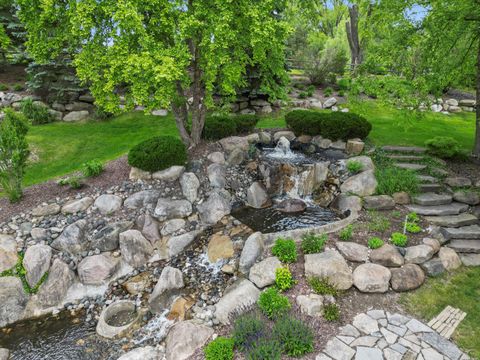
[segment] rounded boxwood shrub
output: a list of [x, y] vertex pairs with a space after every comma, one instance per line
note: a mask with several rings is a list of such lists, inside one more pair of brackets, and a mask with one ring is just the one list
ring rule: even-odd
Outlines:
[[258, 122], [258, 117], [254, 115], [239, 115], [235, 116], [221, 115], [212, 115], [206, 117], [203, 133], [203, 138], [207, 140], [218, 140], [227, 137], [252, 132]]
[[320, 135], [331, 140], [346, 140], [355, 138], [359, 138], [363, 139], [367, 137], [373, 127], [365, 118], [357, 114], [352, 113], [334, 112], [320, 112], [305, 110], [294, 110], [286, 115], [285, 118], [288, 127], [294, 131], [296, 135], [309, 135], [313, 136]]
[[147, 140], [138, 144], [131, 149], [128, 155], [128, 162], [130, 166], [138, 168], [145, 171], [154, 172], [162, 170], [175, 165], [184, 165], [187, 160], [187, 154], [185, 146], [180, 139], [169, 136], [159, 136]]
[[234, 357], [234, 342], [231, 338], [219, 337], [209, 343], [204, 350], [205, 358], [207, 360], [232, 360]]
[[236, 130], [237, 134], [249, 133], [253, 131], [255, 128], [258, 122], [259, 118], [255, 115], [238, 115], [233, 117], [233, 119], [236, 125]]

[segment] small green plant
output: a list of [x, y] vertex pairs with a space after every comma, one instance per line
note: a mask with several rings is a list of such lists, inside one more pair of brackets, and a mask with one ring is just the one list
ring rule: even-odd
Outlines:
[[451, 137], [438, 136], [428, 140], [425, 143], [428, 153], [433, 156], [436, 156], [443, 159], [457, 159], [459, 160], [464, 159], [467, 157], [466, 153], [462, 150], [458, 141]]
[[275, 272], [275, 283], [278, 289], [282, 291], [284, 291], [290, 289], [295, 283], [295, 282], [291, 273], [291, 272], [288, 267], [280, 267], [282, 268], [277, 268]]
[[234, 325], [232, 337], [234, 342], [235, 346], [242, 351], [248, 348], [260, 338], [264, 335], [265, 324], [258, 314], [245, 314], [240, 316], [235, 320]]
[[262, 338], [255, 342], [254, 342], [247, 352], [247, 360], [281, 360], [282, 348], [278, 341], [267, 338]]
[[61, 186], [68, 186], [72, 189], [79, 189], [83, 186], [81, 182], [81, 178], [77, 176], [72, 176], [65, 178], [58, 181], [58, 184]]
[[258, 304], [261, 310], [267, 317], [271, 319], [275, 319], [286, 314], [290, 310], [291, 306], [289, 299], [285, 296], [280, 294], [275, 287], [271, 287], [261, 293], [258, 302]]
[[368, 247], [371, 249], [376, 249], [382, 247], [384, 244], [383, 240], [377, 237], [373, 237], [368, 240]]
[[339, 98], [340, 97], [344, 97], [346, 93], [345, 92], [344, 90], [339, 90], [338, 93]]
[[377, 166], [375, 172], [375, 176], [378, 182], [376, 192], [378, 194], [392, 195], [397, 192], [406, 192], [410, 194], [414, 194], [418, 192], [419, 180], [416, 173], [409, 170], [401, 169], [391, 165], [383, 166]]
[[302, 92], [300, 93], [299, 93], [298, 97], [301, 99], [306, 99], [308, 96], [307, 92]]
[[309, 97], [312, 97], [314, 94], [316, 89], [314, 85], [309, 85], [307, 89], [307, 93]]
[[395, 218], [399, 218], [403, 215], [402, 214], [401, 212], [397, 210], [393, 210], [391, 213], [391, 216]]
[[232, 360], [234, 357], [234, 343], [233, 339], [222, 337], [218, 337], [212, 341], [205, 347], [204, 352], [206, 360]]
[[0, 91], [7, 91], [9, 89], [8, 86], [2, 83], [0, 83]]
[[407, 215], [407, 221], [413, 223], [418, 223], [420, 220], [420, 218], [417, 213], [413, 212], [412, 212]]
[[396, 232], [391, 235], [391, 242], [395, 245], [400, 247], [404, 247], [407, 245], [408, 241], [408, 240], [407, 236], [401, 233]]
[[359, 161], [355, 160], [349, 160], [346, 165], [347, 169], [350, 173], [355, 174], [361, 172], [363, 168], [363, 164]]
[[330, 87], [328, 87], [324, 89], [324, 94], [326, 97], [330, 97], [333, 93], [333, 89]]
[[336, 287], [332, 284], [328, 278], [324, 278], [312, 277], [308, 279], [308, 281], [310, 286], [313, 290], [316, 293], [320, 295], [330, 295], [334, 296], [334, 297], [338, 295], [338, 291]]
[[314, 336], [311, 328], [300, 320], [287, 316], [276, 322], [273, 329], [273, 338], [277, 340], [281, 345], [283, 352], [289, 356], [298, 357], [314, 351]]
[[380, 214], [376, 211], [370, 211], [369, 213], [370, 221], [368, 224], [368, 228], [370, 231], [377, 232], [385, 232], [391, 227], [391, 223], [388, 218]]
[[87, 162], [82, 165], [83, 171], [84, 176], [88, 177], [92, 177], [100, 175], [101, 172], [102, 174], [103, 168], [103, 164], [98, 160], [92, 160]]
[[19, 252], [17, 262], [13, 268], [4, 271], [0, 273], [0, 277], [12, 276], [17, 277], [21, 280], [25, 293], [30, 294], [36, 294], [38, 291], [40, 286], [45, 282], [49, 274], [47, 270], [40, 279], [37, 284], [35, 284], [32, 288], [29, 284], [26, 279], [26, 270], [23, 264], [24, 255], [23, 252]]
[[342, 241], [349, 241], [353, 236], [353, 225], [349, 225], [340, 231], [339, 236]]
[[28, 127], [27, 123], [22, 115], [10, 109], [5, 109], [5, 117], [0, 123], [0, 187], [12, 203], [19, 201], [23, 194], [22, 183], [28, 158], [30, 153], [26, 136], [28, 131]]
[[35, 103], [30, 99], [26, 99], [21, 101], [21, 111], [24, 115], [30, 122], [33, 125], [40, 125], [50, 123], [55, 121], [55, 117], [51, 114], [46, 106]]
[[282, 262], [287, 263], [292, 263], [297, 261], [297, 251], [295, 241], [291, 239], [284, 239], [280, 238], [276, 240], [275, 244], [272, 248], [272, 254], [278, 257]]
[[16, 91], [20, 91], [24, 90], [24, 85], [19, 83], [15, 84], [14, 83], [13, 90]]
[[301, 245], [304, 254], [309, 254], [318, 253], [322, 252], [328, 239], [328, 238], [327, 234], [317, 235], [313, 233], [310, 233], [303, 235]]
[[419, 233], [423, 230], [422, 229], [418, 224], [414, 223], [407, 222], [405, 225], [405, 229], [408, 233], [417, 234], [415, 233]]
[[328, 304], [324, 306], [323, 311], [323, 317], [328, 321], [332, 322], [334, 321], [338, 321], [340, 317], [340, 310], [337, 304], [331, 303], [333, 304]]

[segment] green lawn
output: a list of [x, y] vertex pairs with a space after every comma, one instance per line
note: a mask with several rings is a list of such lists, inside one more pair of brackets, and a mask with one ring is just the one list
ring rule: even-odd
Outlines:
[[112, 160], [128, 152], [131, 147], [141, 141], [157, 135], [171, 135], [178, 136], [174, 120], [171, 116], [163, 117], [147, 116], [139, 112], [122, 115], [112, 120], [99, 122], [93, 121], [82, 123], [68, 123], [60, 122], [44, 125], [31, 127], [28, 137], [29, 144], [33, 150], [39, 157], [39, 161], [28, 166], [25, 178], [25, 185], [29, 185], [42, 182], [71, 172], [80, 169], [81, 165], [88, 160], [97, 159], [104, 161]]
[[406, 307], [408, 311], [428, 321], [437, 315], [448, 305], [459, 308], [467, 313], [466, 317], [461, 323], [453, 337], [456, 343], [474, 359], [480, 359], [480, 277], [480, 268], [463, 268], [452, 274], [443, 276], [435, 279], [429, 279], [426, 284], [414, 292], [407, 294], [402, 297], [401, 301]]
[[[28, 167], [25, 179], [25, 186], [41, 182], [78, 170], [84, 162], [94, 159], [105, 161], [111, 160], [126, 153], [136, 143], [155, 135], [178, 135], [172, 116], [163, 117], [147, 116], [142, 113], [137, 112], [123, 115], [111, 120], [102, 122], [68, 123], [61, 122], [32, 127], [28, 137], [31, 147], [38, 156], [40, 160]], [[404, 145], [423, 145], [426, 140], [435, 136], [452, 136], [460, 142], [465, 149], [470, 149], [473, 143], [475, 120], [474, 114], [443, 115], [427, 112], [419, 119], [408, 118], [408, 113], [371, 101], [358, 104], [349, 104], [350, 109], [363, 115], [372, 122], [373, 128], [369, 138], [377, 145], [389, 144]], [[286, 126], [282, 113], [272, 117], [263, 117], [258, 124], [258, 128], [278, 128]]]

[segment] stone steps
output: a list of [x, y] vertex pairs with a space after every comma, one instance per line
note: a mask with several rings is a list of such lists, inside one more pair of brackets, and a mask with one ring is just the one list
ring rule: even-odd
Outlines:
[[471, 214], [463, 213], [459, 215], [447, 216], [426, 216], [425, 220], [434, 225], [451, 228], [455, 228], [467, 226], [479, 223], [478, 222], [478, 218]]
[[478, 240], [452, 240], [448, 245], [448, 247], [452, 248], [454, 250], [459, 253], [471, 253], [480, 254], [480, 241]]
[[402, 169], [415, 171], [419, 171], [423, 170], [427, 168], [427, 165], [411, 163], [395, 163], [394, 166], [395, 166]]
[[439, 184], [420, 184], [419, 187], [419, 192], [424, 193], [438, 192], [442, 190], [444, 188]]
[[418, 205], [429, 206], [446, 205], [452, 203], [453, 196], [446, 194], [438, 194], [431, 192], [429, 193], [425, 193], [414, 197], [414, 203]]
[[458, 215], [461, 213], [465, 212], [469, 209], [468, 205], [455, 202], [447, 205], [428, 206], [418, 205], [411, 205], [407, 206], [407, 209], [420, 215], [429, 216], [439, 216]]
[[396, 152], [411, 153], [422, 154], [426, 152], [426, 149], [422, 147], [418, 147], [400, 146], [384, 146], [383, 145], [382, 150], [389, 152]]
[[480, 226], [476, 224], [472, 225], [455, 228], [447, 227], [441, 229], [442, 233], [447, 240], [453, 240], [451, 239], [459, 240], [457, 239], [466, 240], [480, 240]]
[[425, 158], [421, 156], [411, 155], [389, 155], [386, 157], [392, 160], [401, 161], [407, 161], [405, 162], [413, 161], [421, 161]]
[[417, 175], [417, 178], [420, 182], [424, 183], [428, 183], [432, 184], [437, 183], [437, 179], [435, 177], [427, 175]]

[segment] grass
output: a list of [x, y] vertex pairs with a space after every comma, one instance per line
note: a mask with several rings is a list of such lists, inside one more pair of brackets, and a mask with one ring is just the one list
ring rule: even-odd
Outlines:
[[71, 123], [59, 122], [38, 126], [31, 127], [28, 136], [28, 140], [32, 150], [40, 160], [28, 166], [24, 182], [25, 186], [42, 182], [81, 169], [83, 164], [94, 159], [104, 162], [115, 159], [127, 153], [131, 147], [144, 140], [157, 135], [178, 135], [174, 120], [171, 116], [163, 117], [149, 116], [136, 112], [134, 113], [124, 114], [112, 120], [98, 122], [94, 121], [79, 123]]
[[480, 334], [480, 302], [478, 301], [480, 297], [480, 267], [475, 268], [463, 268], [454, 273], [446, 275], [433, 279], [429, 279], [425, 285], [416, 291], [402, 296], [401, 301], [406, 307], [408, 311], [429, 321], [431, 319], [436, 316], [448, 305], [459, 308], [467, 313], [466, 317], [460, 324], [453, 336], [456, 343], [473, 358], [480, 359], [480, 341], [478, 341]]

